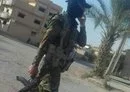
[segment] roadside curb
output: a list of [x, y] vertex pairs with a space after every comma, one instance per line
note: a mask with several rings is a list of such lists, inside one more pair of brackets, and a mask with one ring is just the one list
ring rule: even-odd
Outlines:
[[93, 78], [95, 77], [91, 78], [87, 78], [88, 83], [89, 82], [93, 82], [92, 83], [103, 88], [105, 88], [104, 83], [105, 85], [105, 79]]
[[[101, 88], [109, 90], [110, 91], [115, 90], [113, 91], [120, 92], [130, 92], [128, 91], [123, 91], [117, 87], [111, 86], [107, 84], [109, 82], [106, 83], [105, 79], [102, 79], [94, 77], [92, 78], [85, 79], [87, 80], [87, 81], [92, 83], [96, 85], [97, 86], [101, 87]], [[108, 88], [106, 88], [106, 87], [107, 87]]]

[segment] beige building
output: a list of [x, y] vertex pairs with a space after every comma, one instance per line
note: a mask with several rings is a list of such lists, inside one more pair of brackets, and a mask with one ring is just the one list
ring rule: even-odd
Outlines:
[[[8, 4], [13, 7], [11, 8], [10, 9], [12, 13], [11, 14], [11, 19], [8, 27], [6, 32], [10, 35], [11, 35], [19, 39], [19, 40], [33, 44], [36, 44], [40, 42], [41, 36], [40, 37], [41, 33], [41, 30], [45, 30], [44, 26], [46, 22], [46, 21], [49, 17], [50, 16], [57, 13], [62, 11], [62, 8], [59, 6], [55, 4], [49, 0], [13, 0]], [[5, 1], [4, 5], [6, 5], [7, 6]]]

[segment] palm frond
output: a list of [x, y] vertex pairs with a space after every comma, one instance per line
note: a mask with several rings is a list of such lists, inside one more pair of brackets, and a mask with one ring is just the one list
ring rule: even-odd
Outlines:
[[101, 0], [96, 0], [99, 2], [100, 6], [102, 9], [105, 15], [107, 15], [108, 14], [107, 9], [104, 2]]
[[107, 19], [107, 22], [111, 22], [108, 20], [110, 20], [109, 18], [109, 14], [106, 6], [104, 1], [100, 0], [96, 0], [99, 2], [100, 6], [102, 9], [106, 18], [104, 19]]
[[113, 18], [111, 19], [114, 21], [114, 25], [120, 22], [117, 21], [122, 21], [123, 19], [126, 15], [126, 11], [130, 10], [130, 0], [111, 0], [112, 14]]
[[[108, 24], [109, 24], [109, 23], [106, 17], [100, 10], [101, 9], [97, 9], [99, 8], [93, 6], [93, 10], [92, 8], [89, 12], [89, 17], [94, 19], [95, 24], [95, 28], [101, 24], [101, 23]], [[105, 28], [104, 27], [104, 29], [105, 29]]]
[[101, 21], [101, 16], [102, 16], [100, 12], [97, 8], [93, 7], [94, 8], [90, 10], [89, 13], [89, 17], [94, 19], [95, 25], [95, 29], [98, 25], [99, 27], [99, 25]]
[[98, 25], [99, 26], [104, 30], [102, 31], [107, 31], [112, 27], [114, 27], [114, 30], [112, 31], [115, 31], [116, 35], [118, 31], [119, 33], [125, 30], [128, 30], [128, 28], [130, 29], [130, 22], [128, 23], [127, 21], [126, 23], [126, 18], [128, 21], [130, 21], [130, 20], [128, 20], [128, 16], [130, 18], [130, 3], [128, 5], [127, 3], [126, 5], [126, 1], [130, 1], [130, 0], [111, 0], [112, 15], [110, 16], [113, 16], [109, 18], [107, 14], [108, 14], [107, 11], [106, 7], [103, 1], [102, 0], [98, 0], [98, 3], [99, 1], [101, 7], [104, 12], [103, 14], [102, 11], [96, 7], [92, 7], [94, 8], [89, 11], [89, 12], [91, 16], [92, 19], [93, 17], [95, 24], [95, 29]]

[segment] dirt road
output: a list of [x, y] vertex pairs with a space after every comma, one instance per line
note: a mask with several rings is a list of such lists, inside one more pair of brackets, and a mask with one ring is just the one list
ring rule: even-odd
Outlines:
[[[37, 48], [23, 43], [16, 40], [13, 40], [6, 37], [0, 35], [0, 92], [17, 92], [18, 90], [19, 89], [23, 87], [23, 85], [17, 81], [16, 80], [16, 76], [21, 76], [21, 75], [27, 78], [28, 77], [27, 70], [28, 66], [32, 63], [33, 58], [36, 54], [37, 50]], [[84, 73], [85, 70], [89, 70], [89, 68], [85, 66], [81, 65], [77, 63], [74, 63], [71, 67], [70, 71], [62, 75], [61, 83], [60, 88], [60, 92], [110, 92], [106, 90], [96, 86], [91, 83], [87, 82], [85, 82], [82, 80], [80, 80], [76, 77], [74, 76], [80, 76], [80, 74]], [[72, 75], [69, 73], [73, 73], [74, 71], [74, 74]]]

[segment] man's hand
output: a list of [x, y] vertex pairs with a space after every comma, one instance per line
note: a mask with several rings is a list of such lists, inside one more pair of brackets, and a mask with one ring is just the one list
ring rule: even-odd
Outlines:
[[80, 18], [78, 18], [79, 22], [80, 22], [80, 26], [83, 27], [85, 27], [86, 17], [85, 15]]
[[33, 77], [37, 75], [38, 71], [38, 66], [34, 64], [30, 66], [29, 67], [28, 71], [30, 76]]

